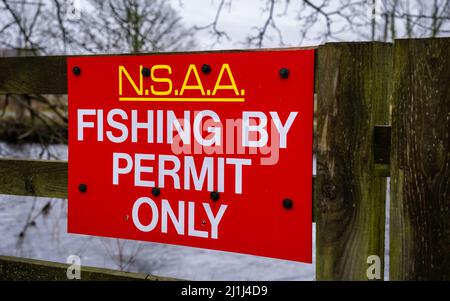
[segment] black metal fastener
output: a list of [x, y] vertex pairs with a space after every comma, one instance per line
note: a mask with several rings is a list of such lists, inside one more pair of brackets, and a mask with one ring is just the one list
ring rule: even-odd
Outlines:
[[215, 191], [212, 191], [210, 194], [210, 196], [211, 200], [216, 201], [218, 201], [220, 197], [219, 192]]
[[160, 188], [156, 187], [154, 187], [153, 186], [152, 191], [153, 196], [157, 197], [158, 196], [161, 194]]
[[77, 66], [73, 67], [72, 70], [73, 74], [77, 76], [81, 74], [81, 68]]
[[79, 184], [78, 189], [80, 192], [85, 193], [87, 190], [87, 185], [85, 184]]
[[291, 209], [293, 206], [293, 201], [291, 199], [287, 198], [283, 200], [283, 207], [286, 209]]
[[285, 68], [281, 68], [279, 71], [279, 74], [281, 78], [285, 79], [289, 77], [289, 69]]
[[211, 71], [212, 70], [210, 65], [206, 64], [203, 64], [201, 69], [204, 74], [209, 74]]
[[144, 77], [149, 77], [150, 75], [150, 69], [146, 67], [144, 67], [141, 72]]

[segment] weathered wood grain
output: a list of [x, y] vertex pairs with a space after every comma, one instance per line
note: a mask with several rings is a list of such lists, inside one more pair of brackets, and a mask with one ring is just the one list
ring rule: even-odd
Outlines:
[[67, 88], [66, 57], [62, 56], [47, 56], [43, 57], [14, 57], [0, 58], [0, 94], [67, 94]]
[[315, 187], [315, 196], [317, 209], [316, 224], [317, 237], [316, 258], [316, 280], [367, 280], [366, 272], [368, 267], [367, 257], [371, 255], [379, 255], [383, 269], [384, 255], [385, 205], [386, 179], [374, 176], [374, 152], [373, 148], [374, 126], [388, 124], [390, 77], [392, 66], [392, 48], [391, 44], [375, 43], [334, 43], [319, 47], [317, 73], [318, 112], [317, 147], [317, 179]]
[[[31, 56], [27, 57], [8, 57], [0, 58], [0, 94], [67, 94], [67, 69], [66, 61], [68, 56]], [[245, 49], [244, 50], [210, 51], [182, 52], [163, 52], [132, 54], [108, 54], [113, 55], [127, 56], [130, 55], [175, 55], [186, 54], [191, 55], [195, 54], [222, 53], [265, 51], [295, 50], [306, 49], [315, 49], [318, 47], [291, 47], [289, 48]]]
[[0, 161], [0, 194], [33, 196], [63, 198], [67, 198], [67, 162], [61, 161], [44, 161], [16, 159], [8, 159], [2, 158]]
[[[47, 261], [7, 256], [0, 256], [0, 280], [15, 281], [67, 281], [67, 272], [68, 264], [59, 263]], [[84, 281], [166, 281], [173, 281], [178, 279], [154, 276], [148, 274], [125, 272], [101, 268], [81, 266], [81, 280]]]
[[450, 280], [450, 154], [449, 150], [450, 110], [450, 38], [436, 39], [400, 40], [395, 41], [395, 56], [393, 98], [391, 167], [390, 246], [390, 279], [395, 280]]
[[[67, 198], [67, 176], [68, 166], [66, 161], [44, 160], [34, 160], [14, 159], [0, 158], [0, 194], [27, 196], [49, 197], [60, 198]], [[316, 206], [313, 206], [312, 216], [315, 221], [315, 211]], [[314, 189], [315, 178], [313, 178], [313, 191]]]

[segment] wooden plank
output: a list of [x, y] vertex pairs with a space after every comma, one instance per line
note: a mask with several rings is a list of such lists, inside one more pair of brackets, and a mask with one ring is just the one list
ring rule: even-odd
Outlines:
[[14, 57], [0, 58], [0, 94], [66, 94], [67, 92], [66, 57], [62, 56], [47, 56], [43, 57]]
[[14, 159], [8, 159], [2, 158], [0, 161], [0, 193], [4, 194], [15, 195], [35, 196], [61, 198], [67, 198], [67, 162], [61, 161], [45, 161]]
[[[68, 170], [67, 161], [45, 160], [36, 160], [16, 159], [0, 158], [0, 194], [27, 196], [67, 198], [67, 172]], [[313, 222], [315, 219], [315, 211], [316, 206], [313, 206]], [[315, 178], [313, 178], [313, 191], [314, 187]]]
[[[35, 57], [10, 57], [0, 58], [0, 94], [67, 94], [67, 79], [66, 60], [68, 56], [39, 56]], [[225, 53], [264, 51], [299, 50], [304, 49], [316, 49], [317, 47], [298, 47], [266, 49], [229, 50], [223, 51], [207, 51], [185, 52], [165, 52], [153, 53], [131, 54], [111, 54], [114, 55], [126, 56], [133, 55], [169, 55], [192, 54]]]
[[450, 38], [440, 38], [438, 39], [399, 40], [395, 41], [395, 55], [392, 128], [390, 230], [390, 280], [450, 280], [450, 144], [449, 140], [450, 124]]
[[[68, 264], [59, 263], [47, 261], [7, 256], [0, 256], [0, 279], [10, 281], [67, 281], [67, 272]], [[125, 272], [121, 271], [108, 269], [84, 266], [81, 266], [81, 281], [125, 281], [129, 280], [136, 281], [173, 281], [178, 279], [154, 276], [149, 274]]]
[[374, 125], [388, 124], [388, 95], [390, 84], [389, 78], [392, 66], [392, 45], [383, 43], [334, 43], [321, 46], [318, 51], [318, 74], [317, 91], [318, 95], [317, 168], [317, 179], [315, 187], [315, 195], [317, 210], [316, 231], [317, 235], [316, 260], [316, 280], [367, 280], [367, 258], [371, 255], [378, 255], [381, 260], [381, 270], [384, 265], [384, 242], [386, 179], [374, 176], [373, 133]]

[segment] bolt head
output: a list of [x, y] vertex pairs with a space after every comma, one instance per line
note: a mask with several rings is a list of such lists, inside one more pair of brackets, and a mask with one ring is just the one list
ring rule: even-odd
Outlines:
[[150, 69], [146, 67], [144, 67], [141, 72], [144, 77], [149, 77], [150, 75]]
[[214, 191], [210, 193], [210, 196], [211, 200], [216, 201], [218, 201], [220, 197], [220, 196], [219, 192], [215, 191]]
[[287, 198], [283, 200], [283, 206], [284, 208], [289, 210], [290, 209], [293, 207], [293, 201], [290, 199]]
[[87, 185], [82, 183], [83, 184], [79, 184], [78, 189], [79, 191], [83, 193], [87, 192]]
[[210, 65], [206, 64], [203, 64], [201, 69], [204, 74], [209, 74], [211, 71], [212, 70]]
[[74, 75], [79, 76], [81, 73], [81, 68], [77, 66], [76, 66], [72, 68], [72, 71]]
[[153, 187], [152, 190], [152, 195], [156, 197], [160, 195], [161, 193], [161, 192], [160, 188], [156, 187]]
[[285, 68], [281, 68], [279, 71], [279, 76], [283, 79], [284, 79], [288, 78], [290, 73], [289, 69]]

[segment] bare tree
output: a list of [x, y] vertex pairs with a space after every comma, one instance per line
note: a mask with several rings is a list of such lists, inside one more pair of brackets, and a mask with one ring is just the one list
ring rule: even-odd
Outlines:
[[[276, 38], [280, 46], [284, 45], [282, 29], [277, 25], [280, 20], [287, 17], [287, 12], [294, 9], [298, 11], [295, 19], [299, 32], [300, 39], [296, 45], [300, 45], [306, 40], [321, 43], [328, 41], [355, 40], [368, 40], [391, 41], [396, 38], [405, 37], [436, 37], [450, 32], [450, 0], [434, 0], [430, 1], [414, 0], [315, 0], [262, 0], [262, 6], [263, 22], [253, 28], [243, 43], [249, 47], [263, 47], [266, 41]], [[223, 37], [228, 37], [227, 32], [221, 28], [220, 20], [224, 5], [231, 7], [233, 0], [216, 0], [217, 10], [213, 21], [209, 24], [197, 27], [198, 30], [210, 29], [210, 33], [216, 36], [216, 41]]]
[[129, 269], [135, 262], [139, 254], [142, 249], [142, 245], [136, 241], [130, 241], [119, 239], [113, 239], [115, 240], [107, 239], [99, 239], [105, 250], [108, 256], [111, 260], [117, 266], [119, 270], [124, 271]]
[[37, 34], [39, 22], [41, 21], [43, 5], [42, 0], [32, 1], [22, 0], [16, 1], [0, 0], [0, 44], [2, 48], [21, 50], [22, 49], [26, 49], [35, 53], [42, 50], [40, 40]]
[[[68, 0], [0, 0], [0, 48], [12, 50], [14, 55], [27, 55], [91, 53], [113, 53], [182, 50], [191, 48], [195, 43], [192, 30], [184, 26], [180, 15], [164, 0], [120, 0], [112, 1], [90, 0], [91, 6], [82, 11], [80, 18], [69, 18], [71, 6]], [[12, 142], [20, 140], [41, 142], [47, 151], [47, 143], [67, 143], [67, 102], [65, 97], [34, 95], [8, 95], [0, 98], [0, 113], [3, 118], [0, 133]]]
[[[191, 48], [195, 43], [192, 30], [183, 25], [181, 17], [165, 0], [122, 0], [112, 1], [90, 0], [90, 7], [82, 11], [80, 18], [69, 18], [71, 8], [67, 0], [0, 0], [0, 49], [14, 50], [13, 55], [28, 55], [88, 53], [111, 53], [185, 50]], [[53, 158], [48, 146], [52, 143], [67, 143], [67, 97], [35, 95], [7, 95], [0, 99], [0, 115], [1, 119], [0, 132], [4, 139], [9, 137], [11, 143], [26, 141], [40, 142], [43, 151], [39, 157]], [[117, 240], [115, 245], [103, 244], [107, 253], [120, 270], [128, 269], [134, 262], [140, 251], [140, 244]], [[17, 248], [21, 253], [29, 230], [36, 225], [36, 220], [41, 216], [46, 217], [53, 205], [49, 202], [39, 209], [34, 199], [22, 229], [18, 235]]]
[[225, 30], [219, 29], [218, 25], [220, 20], [219, 20], [223, 10], [226, 7], [230, 8], [230, 7], [232, 0], [220, 0], [218, 4], [218, 7], [213, 21], [205, 25], [197, 26], [193, 27], [197, 32], [205, 30], [208, 30], [215, 38], [214, 43], [213, 41], [212, 46], [221, 41], [222, 37], [229, 41], [232, 39], [230, 37]]
[[88, 5], [81, 12], [80, 18], [69, 18], [71, 8], [70, 1], [64, 0], [0, 0], [0, 48], [15, 49], [26, 49], [36, 54], [49, 54], [60, 53], [64, 54], [85, 53], [138, 52], [184, 50], [192, 48], [195, 44], [194, 30], [185, 26], [182, 21], [182, 17], [173, 9], [167, 1], [159, 0], [89, 0]]
[[[413, 0], [371, 0], [372, 3], [355, 7], [352, 13], [353, 17], [349, 19], [349, 29], [359, 37], [365, 40], [391, 41], [397, 38], [401, 38], [436, 37], [450, 32], [450, 0], [444, 0], [423, 1]], [[370, 25], [371, 31], [367, 31]]]
[[92, 7], [84, 13], [77, 26], [78, 33], [73, 36], [71, 42], [80, 47], [82, 51], [86, 51], [94, 53], [129, 52], [135, 53], [140, 52], [184, 50], [192, 48], [195, 43], [192, 30], [183, 25], [181, 16], [165, 1], [159, 0], [109, 0], [105, 1], [99, 0], [90, 0]]

